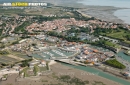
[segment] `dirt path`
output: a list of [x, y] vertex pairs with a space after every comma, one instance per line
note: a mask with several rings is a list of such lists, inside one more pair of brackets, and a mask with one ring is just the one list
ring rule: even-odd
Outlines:
[[8, 55], [9, 57], [14, 58], [21, 61], [21, 60], [25, 60], [24, 59], [13, 55]]

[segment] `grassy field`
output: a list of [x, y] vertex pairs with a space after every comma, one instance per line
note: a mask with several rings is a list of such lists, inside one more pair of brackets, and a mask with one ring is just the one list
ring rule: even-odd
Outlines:
[[0, 15], [10, 15], [15, 14], [24, 13], [24, 9], [0, 9]]
[[2, 55], [0, 55], [0, 63], [5, 64], [13, 64], [19, 62], [23, 60], [24, 60], [32, 59], [25, 54], [19, 52], [15, 52], [10, 50], [8, 50], [8, 54]]
[[63, 15], [63, 16], [67, 15], [71, 15], [72, 14], [68, 12], [64, 12], [63, 9], [62, 9], [58, 7], [54, 7], [52, 8], [46, 8], [42, 9], [44, 8], [40, 9], [42, 8], [34, 9], [25, 9], [26, 14], [33, 15], [52, 15], [50, 14], [55, 15]]
[[118, 39], [122, 41], [123, 40], [125, 42], [130, 44], [130, 41], [126, 39], [125, 35], [126, 37], [126, 35], [130, 35], [129, 31], [123, 30], [121, 28], [119, 32], [107, 33], [106, 36], [113, 38]]
[[64, 16], [69, 16], [67, 15], [71, 16], [75, 15], [74, 14], [68, 11], [64, 11], [67, 10], [61, 7], [57, 7], [47, 8], [39, 8], [41, 7], [37, 8], [25, 9], [4, 9], [0, 8], [0, 15], [4, 15], [8, 16], [13, 15], [11, 16], [15, 15], [15, 16], [19, 14], [22, 15], [33, 15], [35, 16], [40, 15], [44, 15], [42, 16], [47, 15], [51, 15]]
[[[13, 64], [17, 62], [20, 62], [21, 61], [18, 56], [12, 57], [7, 55], [5, 56], [0, 55], [0, 63], [7, 64]], [[20, 58], [23, 60], [26, 60], [22, 58]], [[13, 56], [13, 55], [12, 54], [12, 56]]]
[[120, 32], [107, 34], [107, 36], [119, 39], [124, 39], [123, 35], [124, 37], [126, 34], [125, 35], [124, 31]]
[[21, 61], [19, 59], [8, 56], [8, 55], [12, 55], [11, 54], [9, 51], [5, 50], [6, 51], [0, 51], [0, 63], [7, 64], [12, 64], [16, 62], [17, 62]]
[[2, 56], [4, 57], [0, 57], [0, 62], [6, 64], [12, 64], [16, 62], [19, 62], [19, 60], [17, 59], [6, 56]]
[[110, 42], [105, 42], [106, 45], [112, 47], [113, 47], [115, 46], [116, 45]]

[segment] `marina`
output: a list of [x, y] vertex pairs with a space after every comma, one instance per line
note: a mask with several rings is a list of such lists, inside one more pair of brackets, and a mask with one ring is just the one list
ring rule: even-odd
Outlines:
[[65, 59], [71, 57], [72, 57], [78, 53], [75, 51], [76, 52], [64, 50], [59, 48], [55, 48], [53, 49], [49, 49], [45, 51], [43, 50], [44, 51], [34, 53], [29, 56], [32, 56], [33, 58], [46, 60], [50, 59], [54, 60], [53, 59], [55, 60], [60, 59]]

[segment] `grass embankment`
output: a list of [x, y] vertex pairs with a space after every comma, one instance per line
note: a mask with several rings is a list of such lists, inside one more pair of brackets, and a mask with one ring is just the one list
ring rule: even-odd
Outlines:
[[35, 64], [33, 71], [35, 76], [36, 76], [39, 70], [39, 67], [36, 65]]
[[105, 41], [105, 46], [113, 47], [115, 48], [119, 48], [121, 47], [117, 44], [107, 41]]
[[28, 77], [30, 75], [27, 74], [27, 70], [30, 68], [26, 67], [21, 71], [19, 73], [20, 76], [23, 72], [24, 73], [24, 77]]
[[121, 63], [115, 59], [111, 60], [108, 60], [105, 62], [106, 64], [116, 68], [123, 69], [125, 69], [127, 67], [125, 66]]

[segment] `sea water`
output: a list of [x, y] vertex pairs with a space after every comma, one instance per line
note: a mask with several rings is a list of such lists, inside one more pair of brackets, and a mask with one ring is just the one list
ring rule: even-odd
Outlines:
[[130, 24], [130, 0], [80, 0], [82, 1], [78, 1], [78, 3], [81, 3], [85, 5], [98, 6], [112, 6], [121, 8], [125, 8], [120, 10], [115, 11], [114, 15], [118, 17], [120, 19], [124, 21], [125, 23]]

